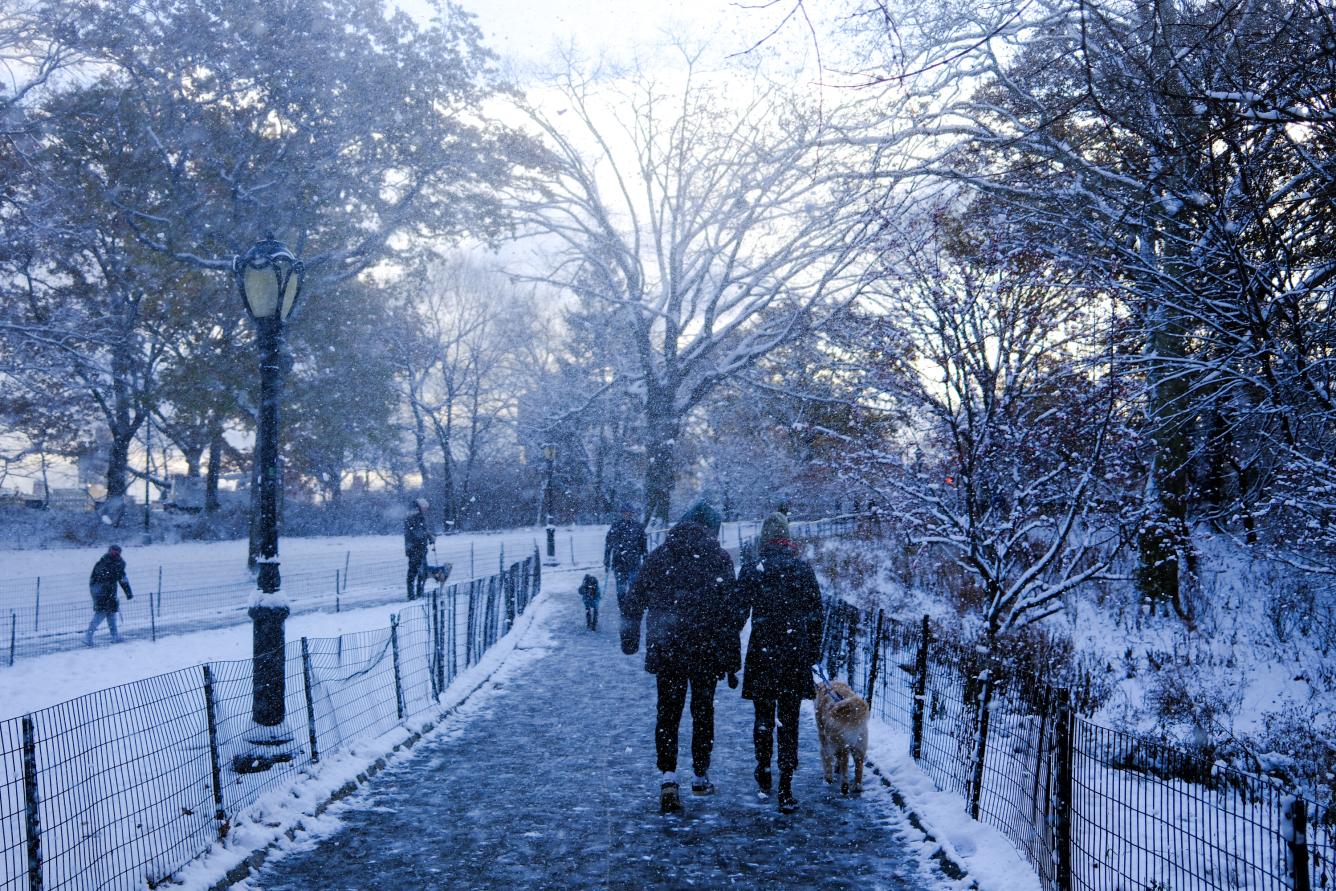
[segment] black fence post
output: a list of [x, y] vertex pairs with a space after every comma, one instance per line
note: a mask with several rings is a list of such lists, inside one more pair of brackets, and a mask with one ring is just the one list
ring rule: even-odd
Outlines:
[[846, 683], [853, 689], [856, 668], [859, 620], [861, 616], [860, 611], [851, 606], [846, 606], [846, 612], [849, 617], [848, 624], [846, 631], [847, 637], [846, 670]]
[[1307, 804], [1305, 799], [1298, 795], [1282, 798], [1282, 826], [1286, 828], [1285, 836], [1293, 891], [1311, 891], [1309, 856], [1307, 836]]
[[471, 667], [474, 660], [474, 652], [476, 617], [477, 579], [470, 581], [469, 586], [466, 625], [466, 651], [465, 668]]
[[1056, 790], [1053, 803], [1055, 862], [1056, 871], [1055, 880], [1058, 891], [1071, 891], [1073, 886], [1072, 859], [1073, 761], [1074, 751], [1074, 728], [1075, 716], [1070, 704], [1070, 694], [1064, 690], [1060, 695], [1055, 722]]
[[11, 629], [9, 655], [8, 662], [9, 666], [13, 666], [15, 660], [16, 642], [16, 611], [11, 610]]
[[397, 712], [398, 719], [402, 721], [405, 714], [405, 704], [401, 679], [398, 634], [398, 613], [392, 613], [390, 629]]
[[877, 614], [877, 619], [872, 644], [872, 649], [870, 667], [865, 697], [869, 704], [873, 703], [875, 687], [879, 667], [884, 617], [884, 611], [879, 607]]
[[29, 891], [42, 891], [43, 885], [38, 782], [35, 748], [35, 729], [31, 715], [24, 715], [21, 720], [25, 814], [27, 869]]
[[537, 544], [535, 544], [534, 551], [534, 556], [533, 575], [535, 592], [541, 589], [541, 561]]
[[429, 669], [431, 680], [433, 700], [439, 703], [439, 695], [442, 687], [440, 675], [442, 654], [441, 639], [440, 590], [439, 585], [431, 594], [430, 628], [431, 632], [429, 655]]
[[505, 633], [509, 632], [513, 626], [516, 615], [516, 574], [512, 568], [505, 571], [503, 577], [506, 621], [505, 626]]
[[970, 814], [973, 820], [979, 820], [981, 795], [983, 784], [991, 698], [993, 690], [993, 674], [990, 660], [982, 675], [982, 688], [979, 701], [977, 742], [972, 773], [970, 793]]
[[916, 760], [921, 759], [924, 728], [924, 716], [928, 667], [928, 654], [930, 638], [930, 624], [928, 615], [923, 615], [920, 642], [916, 658], [913, 685], [913, 696], [911, 716], [911, 756]]
[[311, 763], [319, 763], [319, 752], [317, 740], [317, 731], [310, 657], [307, 637], [301, 637], [300, 642], [303, 677], [308, 727]]
[[209, 746], [212, 789], [215, 807], [215, 819], [218, 824], [218, 839], [226, 838], [228, 826], [222, 791], [221, 765], [218, 741], [215, 694], [213, 674], [209, 664], [202, 665], [204, 681], [203, 691], [205, 700], [207, 728]]

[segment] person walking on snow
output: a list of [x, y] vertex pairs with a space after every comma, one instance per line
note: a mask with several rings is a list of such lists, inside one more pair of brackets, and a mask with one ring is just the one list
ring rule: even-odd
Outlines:
[[[628, 637], [632, 632], [624, 605], [624, 600], [647, 553], [647, 539], [644, 525], [637, 520], [634, 508], [628, 503], [623, 503], [619, 509], [619, 518], [613, 522], [605, 539], [604, 568], [614, 573], [618, 607], [623, 619], [622, 630], [624, 651], [632, 642]], [[627, 654], [635, 652], [634, 646]], [[638, 634], [638, 618], [636, 622]]]
[[636, 634], [628, 655], [638, 650], [640, 619], [647, 614], [645, 670], [656, 675], [657, 699], [655, 739], [658, 770], [661, 774], [661, 813], [681, 812], [677, 778], [678, 733], [689, 688], [691, 693], [693, 794], [706, 795], [716, 791], [708, 775], [713, 744], [715, 692], [717, 681], [739, 669], [739, 641], [733, 621], [737, 608], [733, 600], [735, 581], [732, 560], [719, 544], [720, 514], [706, 502], [698, 500], [669, 532], [663, 544], [651, 552], [633, 581], [623, 603], [623, 612]]
[[749, 617], [752, 625], [745, 662], [742, 697], [752, 701], [755, 709], [753, 740], [757, 765], [754, 773], [760, 792], [768, 797], [772, 787], [771, 758], [776, 730], [778, 735], [779, 809], [790, 814], [799, 806], [792, 792], [792, 777], [798, 765], [799, 710], [802, 700], [816, 697], [812, 669], [820, 660], [823, 621], [820, 589], [810, 564], [798, 557], [791, 542], [788, 522], [782, 513], [776, 512], [763, 521], [759, 553], [741, 567], [738, 582], [738, 610], [736, 627], [740, 632]]
[[598, 581], [593, 575], [586, 574], [578, 590], [586, 613], [586, 629], [593, 631], [597, 631], [598, 611], [601, 598]]
[[425, 498], [418, 498], [409, 512], [404, 522], [404, 532], [405, 552], [408, 559], [407, 582], [407, 599], [411, 601], [423, 595], [427, 574], [427, 550], [429, 545], [434, 543], [434, 538], [429, 529], [427, 515], [429, 504]]
[[108, 625], [113, 643], [120, 643], [122, 639], [118, 633], [117, 616], [119, 605], [117, 594], [117, 584], [124, 590], [127, 601], [134, 599], [126, 574], [126, 564], [121, 555], [121, 546], [112, 544], [95, 565], [90, 576], [90, 592], [93, 602], [94, 614], [84, 636], [85, 646], [93, 646], [93, 635], [98, 626], [105, 620]]

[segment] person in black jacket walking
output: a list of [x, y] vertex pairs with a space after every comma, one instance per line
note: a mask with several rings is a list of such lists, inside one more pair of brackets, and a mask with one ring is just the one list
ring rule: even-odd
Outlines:
[[720, 514], [704, 501], [697, 501], [667, 535], [665, 542], [648, 556], [627, 593], [623, 606], [624, 614], [634, 625], [637, 639], [628, 654], [637, 650], [639, 622], [647, 612], [645, 669], [657, 677], [656, 764], [661, 774], [661, 812], [668, 813], [681, 811], [676, 773], [679, 727], [689, 688], [691, 693], [693, 793], [705, 796], [716, 791], [708, 776], [713, 743], [715, 690], [718, 680], [738, 669], [738, 636], [733, 621], [737, 608], [733, 601], [735, 581], [732, 560], [719, 544]]
[[778, 730], [779, 808], [787, 813], [798, 809], [792, 790], [792, 776], [798, 765], [799, 711], [802, 699], [815, 698], [812, 667], [819, 662], [822, 638], [822, 605], [819, 587], [810, 564], [798, 557], [790, 540], [787, 518], [777, 511], [763, 522], [759, 554], [743, 564], [738, 581], [738, 631], [750, 617], [752, 625], [745, 662], [742, 697], [753, 701], [755, 712], [753, 738], [757, 766], [754, 774], [761, 793], [769, 795], [772, 787], [771, 754]]
[[[605, 540], [604, 569], [614, 572], [618, 607], [623, 619], [623, 634], [629, 636], [632, 632], [623, 602], [647, 553], [647, 540], [644, 525], [637, 520], [634, 508], [625, 502], [619, 509], [619, 517], [611, 526]], [[627, 646], [631, 641], [624, 638]], [[639, 616], [634, 623], [639, 624]]]
[[90, 592], [93, 602], [94, 614], [84, 636], [85, 646], [93, 646], [93, 635], [98, 626], [105, 620], [108, 625], [113, 644], [122, 640], [118, 632], [117, 616], [119, 608], [117, 585], [124, 591], [128, 601], [134, 599], [126, 574], [126, 565], [121, 556], [122, 548], [118, 545], [111, 545], [95, 565], [90, 576]]
[[429, 505], [426, 499], [420, 497], [409, 511], [404, 524], [405, 553], [408, 559], [407, 584], [407, 599], [411, 601], [423, 595], [427, 574], [427, 552], [429, 544], [434, 543], [434, 537], [430, 531], [426, 515]]

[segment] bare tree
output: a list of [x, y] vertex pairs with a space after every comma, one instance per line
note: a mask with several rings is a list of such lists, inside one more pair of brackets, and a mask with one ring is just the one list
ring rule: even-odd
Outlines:
[[721, 382], [745, 370], [770, 351], [819, 325], [832, 308], [845, 304], [858, 293], [877, 216], [868, 212], [869, 196], [848, 184], [849, 155], [828, 146], [834, 132], [826, 118], [776, 88], [701, 70], [701, 53], [681, 52], [682, 67], [667, 82], [640, 70], [613, 77], [585, 75], [573, 59], [551, 89], [557, 97], [528, 112], [547, 142], [555, 179], [535, 182], [517, 201], [524, 221], [554, 247], [545, 282], [567, 290], [627, 334], [630, 355], [622, 356], [613, 385], [634, 394], [643, 411], [646, 458], [645, 489], [648, 515], [666, 520], [677, 467], [676, 449], [684, 418]]
[[1128, 463], [1134, 441], [1125, 424], [1125, 398], [1117, 378], [1110, 375], [1098, 307], [1109, 302], [1083, 289], [1069, 290], [1061, 270], [1043, 262], [1037, 254], [998, 253], [1006, 225], [975, 228], [944, 214], [900, 250], [900, 272], [888, 277], [874, 313], [868, 316], [865, 349], [879, 355], [866, 404], [880, 409], [851, 440], [865, 446], [852, 452], [847, 467], [893, 505], [912, 542], [957, 565], [977, 582], [978, 604], [989, 640], [1061, 610], [1064, 595], [1085, 583], [1108, 577], [1139, 502]]

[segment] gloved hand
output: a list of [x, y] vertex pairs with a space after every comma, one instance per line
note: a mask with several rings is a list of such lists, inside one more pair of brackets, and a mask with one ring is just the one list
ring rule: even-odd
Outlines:
[[729, 672], [727, 676], [727, 682], [730, 689], [737, 689], [739, 682], [736, 672]]
[[126, 597], [127, 601], [132, 600], [133, 600], [133, 595], [131, 592], [127, 591], [126, 593]]

